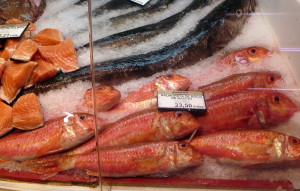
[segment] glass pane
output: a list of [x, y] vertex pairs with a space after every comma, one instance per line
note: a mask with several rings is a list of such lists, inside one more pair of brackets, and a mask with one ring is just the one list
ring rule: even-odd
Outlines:
[[[299, 1], [269, 0], [150, 0], [144, 5], [138, 4], [145, 1], [117, 0], [51, 0], [45, 1], [21, 0], [17, 1], [4, 1], [0, 6], [0, 24], [15, 24], [26, 21], [32, 21], [21, 38], [1, 40], [0, 63], [1, 86], [0, 91], [0, 134], [0, 178], [0, 188], [20, 189], [24, 182], [31, 182], [30, 188], [65, 189], [73, 188], [89, 190], [91, 186], [97, 189], [120, 189], [149, 187], [155, 189], [169, 188], [173, 190], [206, 187], [251, 188], [272, 188], [299, 189], [299, 130], [299, 57], [298, 51]], [[0, 26], [0, 37], [10, 35], [3, 32]], [[55, 182], [59, 184], [39, 184], [42, 182]], [[9, 178], [23, 182], [10, 182]], [[82, 184], [61, 184], [73, 182]], [[21, 20], [10, 20], [15, 17]], [[44, 79], [45, 75], [51, 79]]]
[[[291, 135], [298, 137], [298, 104], [297, 63], [297, 52], [293, 54], [289, 51], [297, 51], [298, 40], [288, 24], [297, 25], [299, 3], [295, 1], [289, 5], [285, 5], [281, 0], [274, 4], [267, 1], [246, 0], [242, 1], [223, 0], [207, 1], [159, 1], [151, 0], [144, 7], [129, 1], [108, 1], [102, 6], [95, 6], [98, 1], [94, 1], [93, 30], [93, 40], [95, 80], [97, 85], [103, 85], [119, 98], [116, 89], [122, 94], [120, 100], [107, 101], [96, 97], [96, 103], [99, 134], [98, 141], [103, 182], [110, 185], [120, 184], [127, 186], [164, 186], [173, 187], [182, 186], [187, 187], [212, 186], [247, 187], [251, 184], [258, 188], [297, 187], [298, 168], [293, 167], [292, 162], [298, 159], [288, 157], [287, 147], [297, 150], [298, 139], [290, 138]], [[157, 90], [176, 90], [194, 92], [203, 91], [206, 105], [206, 111], [196, 109], [200, 103], [191, 101], [195, 94], [183, 92], [179, 95], [163, 93], [157, 99]], [[117, 104], [107, 111], [99, 110], [101, 103]], [[167, 104], [168, 109], [157, 108], [157, 101]], [[294, 143], [286, 143], [287, 139]], [[193, 112], [186, 111], [189, 107]]]

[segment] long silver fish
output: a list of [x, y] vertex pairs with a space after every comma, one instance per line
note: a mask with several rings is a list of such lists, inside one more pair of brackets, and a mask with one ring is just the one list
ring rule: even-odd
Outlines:
[[[104, 84], [114, 85], [142, 77], [146, 77], [165, 70], [185, 67], [196, 63], [200, 60], [208, 57], [222, 48], [239, 34], [247, 20], [255, 9], [255, 0], [225, 0], [209, 14], [198, 23], [194, 30], [187, 34], [185, 38], [177, 42], [158, 50], [148, 53], [104, 62], [96, 63], [94, 68], [96, 81], [100, 81]], [[70, 83], [81, 80], [90, 80], [90, 65], [73, 72], [66, 74], [61, 73], [54, 78], [43, 83], [38, 84], [34, 87], [26, 91], [38, 93], [58, 88]]]

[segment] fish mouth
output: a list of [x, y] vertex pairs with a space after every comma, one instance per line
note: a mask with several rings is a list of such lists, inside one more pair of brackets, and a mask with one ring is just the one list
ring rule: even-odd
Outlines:
[[202, 164], [204, 160], [204, 156], [199, 152], [196, 150], [195, 149], [192, 155], [191, 163], [194, 165], [201, 165]]
[[271, 56], [275, 53], [274, 52], [270, 50], [270, 51], [267, 52], [267, 56]]

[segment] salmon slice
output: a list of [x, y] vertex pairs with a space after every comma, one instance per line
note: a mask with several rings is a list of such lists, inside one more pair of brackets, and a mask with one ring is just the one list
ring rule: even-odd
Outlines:
[[11, 103], [15, 98], [21, 89], [27, 84], [29, 80], [33, 70], [37, 63], [32, 61], [25, 63], [18, 63], [9, 60], [6, 64], [6, 68], [3, 74], [2, 79], [2, 86], [0, 90], [0, 98], [4, 100], [8, 103]]
[[8, 60], [13, 54], [17, 48], [18, 45], [21, 40], [22, 39], [7, 39], [6, 44], [5, 42], [5, 47], [2, 53], [1, 57], [5, 59], [6, 60]]
[[15, 51], [10, 59], [16, 61], [27, 62], [31, 60], [33, 56], [37, 51], [38, 50], [38, 46], [35, 42], [30, 39], [26, 40], [24, 40]]
[[43, 126], [44, 123], [42, 109], [38, 98], [34, 93], [30, 93], [22, 96], [17, 100], [13, 107], [13, 121], [12, 126], [19, 129], [26, 130], [36, 129], [37, 128]]
[[53, 65], [52, 63], [45, 60], [41, 57], [39, 53], [36, 53], [33, 58], [32, 61], [37, 62], [38, 64], [34, 69], [31, 76], [29, 83], [24, 87], [27, 88], [28, 88], [39, 82], [49, 79], [53, 77], [59, 72], [59, 68]]
[[6, 63], [5, 65], [6, 61], [2, 58], [0, 58], [0, 82], [5, 68]]
[[39, 46], [39, 51], [43, 58], [52, 63], [56, 66], [60, 68], [62, 72], [67, 73], [75, 70], [79, 68], [78, 62], [77, 60], [76, 51], [73, 43], [71, 39], [67, 37], [67, 39], [56, 45], [50, 46]]
[[61, 32], [57, 29], [46, 28], [38, 33], [38, 34], [34, 36], [32, 40], [36, 42], [38, 44], [43, 46], [47, 46], [56, 45], [63, 41], [63, 37]]
[[19, 46], [21, 42], [30, 38], [31, 38], [31, 32], [29, 31], [25, 31], [21, 37], [17, 39], [7, 39], [7, 40], [5, 44], [5, 48], [4, 48], [2, 53], [1, 56], [2, 57], [6, 60], [8, 60], [14, 53]]
[[0, 136], [4, 135], [5, 134], [11, 130], [12, 128], [13, 117], [12, 112], [13, 112], [11, 107], [6, 104], [2, 102], [0, 102], [0, 109], [1, 113], [0, 122]]

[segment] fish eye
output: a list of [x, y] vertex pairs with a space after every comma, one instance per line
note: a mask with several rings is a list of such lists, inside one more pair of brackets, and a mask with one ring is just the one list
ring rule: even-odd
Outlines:
[[274, 101], [278, 102], [279, 100], [280, 102], [280, 98], [277, 96], [275, 96], [274, 99]]
[[99, 87], [99, 88], [97, 89], [101, 91], [105, 89], [103, 87]]
[[183, 113], [181, 112], [176, 112], [176, 115], [179, 117], [183, 116]]
[[236, 12], [236, 16], [239, 18], [241, 18], [243, 15], [243, 10], [242, 9], [238, 9]]
[[179, 147], [182, 149], [186, 149], [187, 147], [186, 143], [182, 143], [178, 145], [180, 146]]
[[298, 145], [300, 142], [300, 140], [294, 137], [290, 137], [289, 140], [290, 143], [294, 145]]
[[172, 75], [170, 74], [166, 76], [168, 77], [166, 78], [171, 79], [172, 77]]
[[255, 48], [251, 48], [250, 51], [251, 54], [256, 54], [257, 50]]
[[269, 77], [270, 81], [273, 81], [271, 82], [275, 81], [275, 77], [274, 76], [271, 76]]
[[86, 116], [82, 115], [80, 117], [81, 120], [85, 119], [85, 117]]

